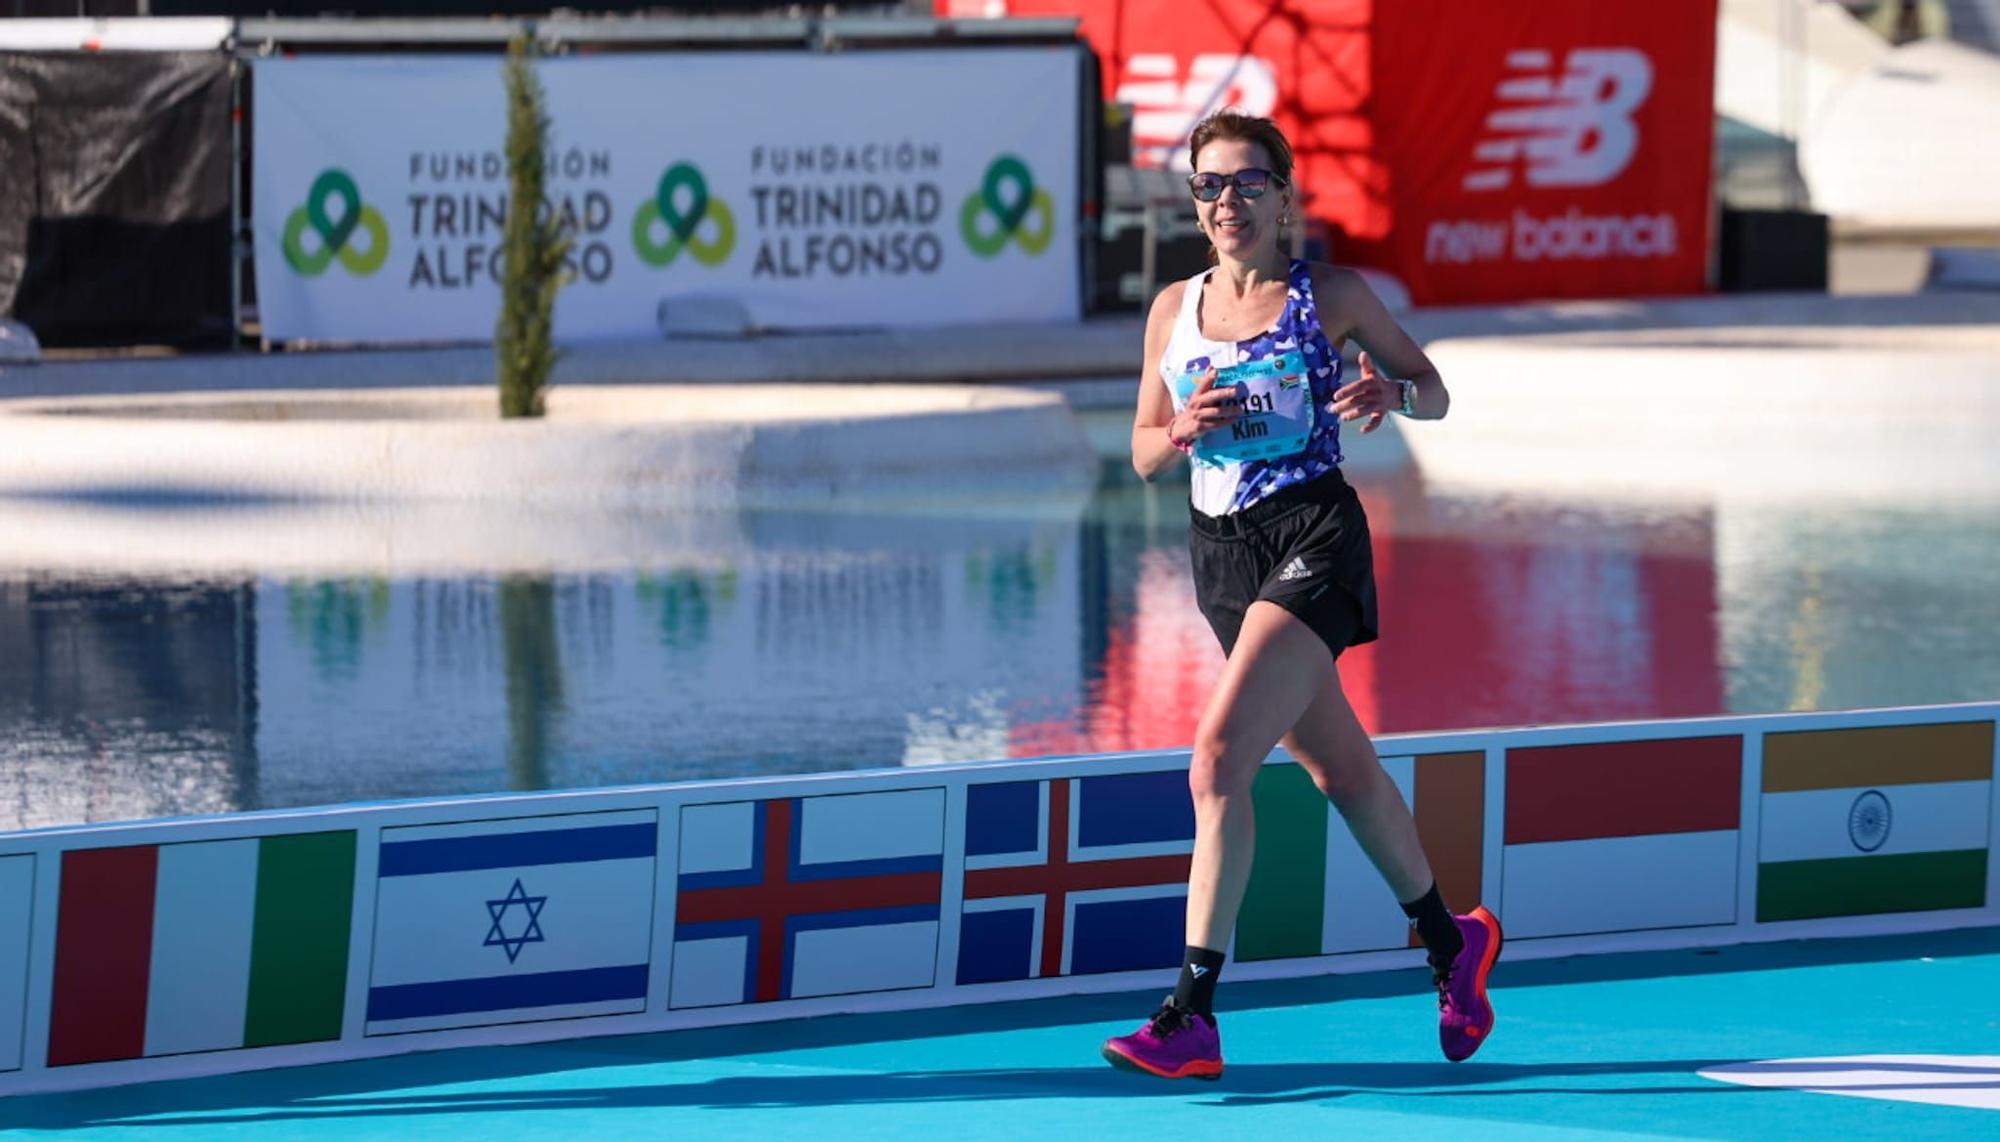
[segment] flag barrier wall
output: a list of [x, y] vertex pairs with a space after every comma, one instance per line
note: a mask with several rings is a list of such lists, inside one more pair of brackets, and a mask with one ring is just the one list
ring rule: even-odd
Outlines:
[[[1193, 821], [1182, 750], [570, 792], [358, 805], [0, 835], [0, 1093], [79, 1088], [468, 1045], [512, 1043], [1165, 986], [1177, 962]], [[1996, 703], [1967, 705], [1408, 735], [1378, 739], [1385, 767], [1409, 802], [1448, 901], [1461, 910], [1482, 899], [1508, 927], [1508, 959], [1992, 925], [2000, 919], [1993, 829]], [[1422, 959], [1395, 901], [1304, 772], [1279, 753], [1261, 771], [1254, 790], [1261, 848], [1232, 950], [1232, 978], [1276, 978], [1418, 966]]]

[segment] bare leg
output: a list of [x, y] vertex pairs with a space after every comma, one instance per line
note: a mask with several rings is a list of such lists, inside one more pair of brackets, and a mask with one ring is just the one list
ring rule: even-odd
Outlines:
[[1342, 815], [1356, 839], [1400, 901], [1416, 900], [1432, 886], [1433, 872], [1424, 853], [1412, 814], [1400, 793], [1381, 766], [1374, 745], [1348, 703], [1337, 677], [1317, 696], [1283, 741], [1288, 750]]
[[1258, 770], [1275, 745], [1328, 687], [1338, 685], [1331, 653], [1319, 636], [1293, 615], [1273, 603], [1258, 600], [1248, 610], [1235, 647], [1198, 726], [1189, 778], [1195, 811], [1196, 839], [1191, 863], [1186, 919], [1186, 944], [1219, 951], [1227, 947], [1247, 885], [1255, 853], [1255, 822], [1251, 791]]

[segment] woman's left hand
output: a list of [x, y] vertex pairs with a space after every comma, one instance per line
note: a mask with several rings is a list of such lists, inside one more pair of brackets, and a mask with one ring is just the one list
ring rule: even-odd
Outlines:
[[1344, 422], [1366, 417], [1366, 422], [1358, 430], [1364, 435], [1378, 428], [1387, 414], [1401, 407], [1401, 387], [1378, 373], [1368, 353], [1363, 350], [1359, 355], [1360, 378], [1338, 389], [1329, 408]]

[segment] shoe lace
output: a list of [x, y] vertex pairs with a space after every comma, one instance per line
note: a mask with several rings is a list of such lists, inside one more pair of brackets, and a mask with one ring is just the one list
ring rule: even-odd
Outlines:
[[1451, 1002], [1450, 987], [1453, 971], [1452, 962], [1431, 958], [1429, 962], [1433, 972], [1433, 980], [1438, 996], [1438, 1005], [1441, 1010], [1448, 1008]]
[[1170, 995], [1162, 1004], [1149, 1021], [1149, 1029], [1155, 1037], [1164, 1039], [1186, 1027], [1189, 1021], [1189, 1012], [1174, 1002]]

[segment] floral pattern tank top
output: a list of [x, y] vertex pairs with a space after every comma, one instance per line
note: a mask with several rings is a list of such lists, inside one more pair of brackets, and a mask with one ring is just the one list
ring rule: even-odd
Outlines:
[[1214, 341], [1201, 333], [1198, 316], [1202, 290], [1213, 270], [1190, 277], [1170, 340], [1159, 364], [1161, 376], [1173, 398], [1176, 413], [1185, 406], [1175, 380], [1185, 373], [1273, 360], [1295, 353], [1303, 357], [1317, 414], [1303, 448], [1288, 455], [1253, 460], [1216, 462], [1193, 460], [1191, 500], [1195, 509], [1213, 517], [1243, 510], [1285, 488], [1306, 483], [1338, 467], [1341, 462], [1338, 418], [1329, 410], [1335, 390], [1339, 389], [1342, 363], [1323, 333], [1312, 290], [1310, 263], [1295, 259], [1289, 268], [1286, 305], [1274, 328], [1242, 341]]

